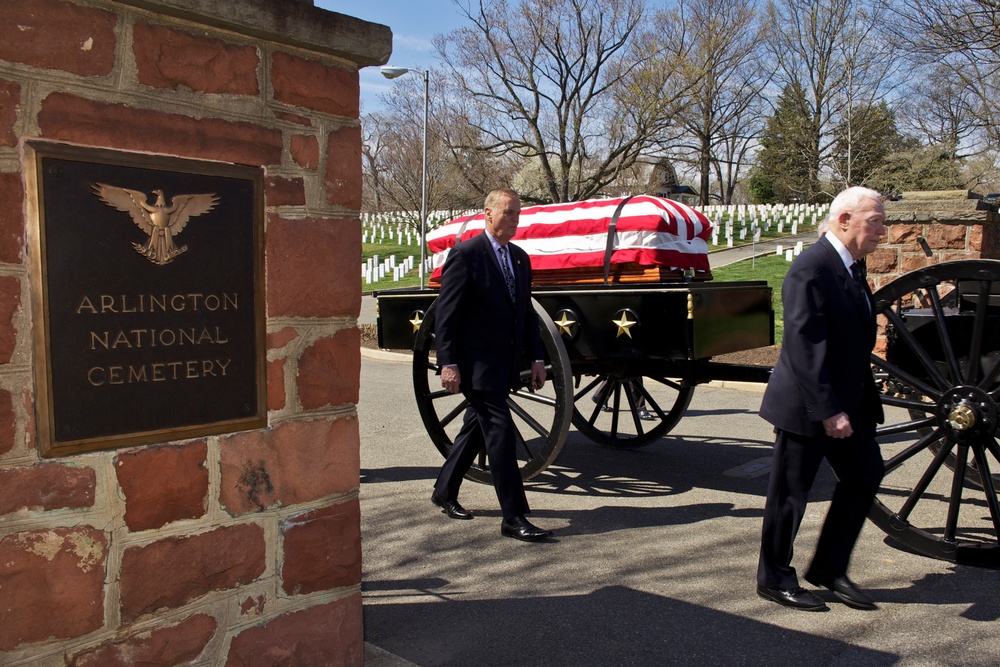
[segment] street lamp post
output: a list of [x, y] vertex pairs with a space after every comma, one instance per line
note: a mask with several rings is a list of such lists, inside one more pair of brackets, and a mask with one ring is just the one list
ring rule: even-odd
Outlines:
[[420, 236], [420, 288], [425, 289], [426, 251], [427, 191], [427, 146], [429, 91], [429, 71], [410, 68], [390, 66], [380, 67], [380, 72], [388, 79], [393, 79], [410, 72], [417, 72], [423, 75], [424, 91], [423, 124], [422, 186]]

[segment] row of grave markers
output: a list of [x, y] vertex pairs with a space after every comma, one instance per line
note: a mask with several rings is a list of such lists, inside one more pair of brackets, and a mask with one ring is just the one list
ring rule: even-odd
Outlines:
[[[761, 232], [770, 232], [774, 225], [778, 234], [783, 234], [787, 228], [791, 235], [796, 235], [802, 227], [816, 227], [829, 210], [829, 204], [790, 204], [784, 205], [763, 204], [759, 205], [713, 205], [700, 209], [712, 221], [713, 229], [709, 245], [733, 247], [736, 239], [744, 243], [750, 234], [754, 243], [760, 242]], [[419, 249], [419, 234], [412, 226], [413, 215], [397, 213], [362, 213], [362, 243], [413, 246]], [[361, 265], [361, 272], [366, 284], [376, 283], [390, 277], [396, 283], [416, 268], [419, 276], [422, 271], [412, 255], [397, 263], [396, 255], [391, 255], [380, 262], [376, 254]], [[437, 211], [428, 215], [427, 232], [457, 216], [472, 212], [459, 213]], [[799, 242], [794, 249], [784, 250], [787, 261], [791, 261], [802, 250]], [[431, 270], [431, 261], [429, 257], [426, 261], [426, 270]], [[782, 255], [782, 245], [777, 245], [777, 254]]]

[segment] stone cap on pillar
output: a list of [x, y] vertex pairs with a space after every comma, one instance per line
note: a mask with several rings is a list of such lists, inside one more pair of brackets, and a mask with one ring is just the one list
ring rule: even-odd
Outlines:
[[336, 56], [355, 62], [359, 68], [387, 64], [392, 48], [392, 33], [389, 27], [315, 7], [312, 0], [299, 0], [292, 2], [285, 0], [117, 0], [121, 3], [202, 24], [323, 54]]
[[985, 202], [979, 194], [966, 190], [940, 190], [938, 191], [920, 191], [904, 192], [899, 200], [884, 202], [887, 225], [896, 222], [929, 221], [973, 223], [992, 223], [1000, 221], [997, 204]]

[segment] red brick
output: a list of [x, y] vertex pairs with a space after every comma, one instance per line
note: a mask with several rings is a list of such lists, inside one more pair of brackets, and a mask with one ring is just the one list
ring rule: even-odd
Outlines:
[[898, 267], [898, 251], [894, 248], [879, 248], [868, 256], [866, 261], [867, 269], [870, 274], [878, 274], [891, 273], [896, 271]]
[[327, 202], [355, 210], [360, 210], [362, 200], [361, 169], [361, 127], [345, 127], [330, 134], [328, 139], [325, 182]]
[[360, 227], [356, 221], [313, 218], [291, 221], [272, 215], [269, 219], [266, 235], [268, 317], [358, 317], [361, 303], [361, 280], [359, 266], [361, 254], [361, 240]]
[[224, 527], [194, 536], [162, 539], [145, 546], [131, 547], [124, 550], [120, 572], [122, 621], [127, 623], [158, 609], [179, 607], [212, 591], [228, 589], [252, 582], [264, 572], [266, 559], [263, 529], [255, 523]]
[[20, 311], [20, 300], [21, 284], [18, 278], [11, 276], [0, 276], [0, 364], [6, 364], [11, 361], [17, 340], [17, 331], [14, 320]]
[[[13, 395], [8, 391], [4, 389], [0, 389], [0, 454], [4, 454], [12, 450], [15, 443], [16, 423], [16, 416], [13, 401]], [[29, 412], [33, 412], [33, 406], [29, 404], [28, 408]]]
[[265, 625], [248, 629], [233, 638], [225, 667], [272, 667], [276, 665], [362, 666], [364, 658], [362, 623], [362, 603], [360, 593], [346, 598], [275, 618]]
[[298, 332], [294, 328], [286, 327], [278, 331], [267, 334], [266, 344], [267, 350], [276, 350], [282, 348], [298, 336]]
[[305, 410], [358, 402], [361, 364], [360, 349], [360, 331], [356, 328], [340, 330], [333, 336], [320, 339], [304, 350], [298, 364], [297, 385], [300, 403]]
[[284, 558], [282, 572], [282, 584], [284, 592], [291, 595], [305, 594], [342, 587], [359, 585], [361, 580], [361, 556], [360, 511], [358, 499], [345, 503], [331, 506], [289, 518], [282, 527]]
[[314, 136], [304, 135], [292, 135], [290, 147], [292, 156], [295, 162], [300, 166], [305, 168], [314, 170], [318, 168], [320, 155], [318, 139]]
[[944, 249], [964, 249], [967, 226], [963, 224], [938, 224], [928, 224], [925, 236], [927, 242], [931, 248], [935, 250]]
[[38, 114], [38, 125], [44, 138], [129, 150], [160, 153], [251, 165], [280, 165], [283, 146], [281, 132], [246, 122], [235, 122], [207, 117], [197, 118], [147, 109], [134, 108], [123, 104], [107, 104], [64, 93], [53, 93], [46, 97]]
[[206, 463], [207, 445], [203, 440], [188, 445], [151, 447], [118, 455], [115, 459], [115, 472], [126, 501], [125, 523], [132, 532], [162, 527], [173, 521], [202, 517], [206, 512], [209, 477]]
[[78, 637], [100, 629], [104, 621], [104, 583], [108, 540], [102, 532], [90, 526], [82, 526], [10, 534], [0, 540], [0, 651], [10, 651], [20, 645], [54, 638], [59, 639]]
[[0, 209], [0, 262], [14, 264], [20, 264], [22, 260], [22, 252], [25, 226], [23, 214], [23, 190], [19, 173], [0, 173], [0, 202], [4, 202]]
[[95, 499], [96, 473], [93, 468], [79, 468], [56, 464], [41, 464], [32, 466], [0, 468], [0, 515], [14, 512], [23, 509], [29, 509], [39, 511], [49, 511], [59, 509], [72, 509], [92, 507]]
[[0, 145], [13, 146], [17, 144], [17, 138], [14, 128], [17, 118], [17, 113], [20, 102], [20, 84], [0, 78]]
[[260, 60], [256, 48], [227, 43], [221, 40], [194, 35], [162, 26], [151, 25], [138, 20], [133, 27], [133, 50], [135, 54], [139, 83], [157, 88], [176, 89], [183, 86], [199, 92], [225, 94], [257, 95], [259, 91], [257, 76]]
[[358, 72], [301, 58], [276, 51], [272, 57], [271, 79], [275, 101], [308, 109], [355, 119], [359, 117], [360, 88]]
[[136, 634], [122, 640], [108, 642], [76, 654], [67, 663], [67, 667], [134, 667], [139, 664], [145, 667], [165, 667], [191, 662], [197, 659], [214, 634], [218, 623], [214, 617], [204, 614], [197, 614], [177, 624]]
[[897, 224], [891, 224], [887, 225], [887, 243], [892, 244], [906, 244], [915, 243], [918, 236], [921, 236], [923, 232], [923, 226], [920, 224], [909, 224], [899, 223]]
[[923, 254], [913, 254], [903, 253], [900, 260], [900, 267], [903, 274], [908, 273], [924, 267], [936, 264], [940, 261], [937, 256], [927, 257]]
[[62, 70], [82, 76], [106, 76], [113, 71], [116, 40], [114, 29], [117, 22], [116, 14], [101, 9], [82, 7], [64, 0], [19, 0], [4, 3], [3, 19], [0, 23], [0, 60], [23, 64], [38, 68]]
[[268, 176], [265, 182], [265, 198], [267, 206], [303, 206], [306, 202], [303, 178], [287, 178], [276, 176]]
[[286, 404], [286, 396], [284, 380], [285, 359], [281, 359], [267, 362], [267, 406], [269, 410], [280, 410], [284, 408]]
[[983, 225], [970, 225], [968, 231], [968, 247], [970, 251], [977, 252], [982, 251], [983, 239]]
[[221, 471], [220, 504], [231, 514], [254, 512], [276, 505], [284, 506], [313, 501], [328, 495], [348, 492], [358, 488], [360, 475], [359, 436], [357, 419], [344, 417], [330, 420], [288, 421], [268, 430], [246, 432], [220, 438], [220, 467]]

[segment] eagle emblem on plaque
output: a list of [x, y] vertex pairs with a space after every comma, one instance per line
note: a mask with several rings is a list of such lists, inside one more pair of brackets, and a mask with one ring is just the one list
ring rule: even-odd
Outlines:
[[178, 247], [172, 239], [182, 232], [190, 219], [207, 213], [215, 207], [219, 200], [215, 193], [175, 195], [168, 206], [163, 190], [158, 189], [151, 191], [156, 197], [154, 204], [150, 204], [148, 194], [139, 191], [95, 182], [92, 186], [93, 193], [103, 202], [116, 210], [128, 213], [135, 224], [149, 236], [145, 244], [132, 242], [132, 247], [140, 254], [157, 265], [165, 265], [188, 249], [186, 245]]

